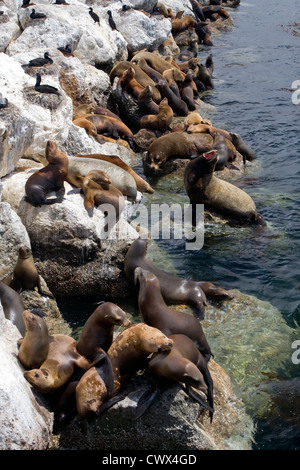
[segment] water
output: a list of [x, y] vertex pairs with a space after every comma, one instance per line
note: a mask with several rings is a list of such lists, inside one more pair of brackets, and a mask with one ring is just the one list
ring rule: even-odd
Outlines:
[[[186, 251], [183, 241], [162, 241], [158, 243], [161, 252], [155, 253], [154, 260], [168, 271], [172, 269], [181, 276], [208, 280], [228, 289], [235, 289], [254, 298], [249, 302], [244, 296], [237, 300], [236, 309], [227, 306], [215, 313], [211, 305], [207, 312], [208, 320], [204, 325], [219, 362], [229, 374], [236, 392], [243, 400], [256, 425], [254, 449], [300, 449], [300, 410], [299, 377], [300, 365], [292, 365], [292, 340], [300, 339], [300, 273], [298, 267], [300, 248], [299, 187], [300, 166], [299, 125], [300, 106], [292, 105], [290, 88], [293, 81], [300, 78], [300, 71], [297, 60], [300, 42], [300, 31], [290, 26], [300, 18], [300, 5], [298, 0], [281, 1], [273, 0], [244, 0], [237, 9], [228, 9], [234, 20], [234, 27], [214, 37], [214, 47], [200, 50], [199, 55], [205, 59], [212, 51], [215, 67], [215, 89], [203, 99], [216, 108], [204, 115], [212, 120], [214, 126], [237, 132], [257, 151], [259, 161], [248, 165], [246, 175], [238, 184], [253, 197], [259, 211], [267, 221], [269, 230], [263, 233], [255, 228], [206, 227], [204, 247], [197, 252]], [[188, 202], [181, 177], [166, 177], [150, 182], [156, 190], [154, 196], [147, 196], [148, 203], [171, 202]]]

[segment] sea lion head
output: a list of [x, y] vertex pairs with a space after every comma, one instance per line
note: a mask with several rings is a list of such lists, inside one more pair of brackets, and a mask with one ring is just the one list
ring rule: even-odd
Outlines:
[[160, 286], [158, 278], [151, 272], [140, 267], [136, 267], [134, 271], [134, 283], [136, 286], [138, 282], [141, 286], [148, 282], [151, 282], [151, 284], [154, 284], [160, 288]]
[[122, 309], [115, 304], [111, 302], [105, 302], [98, 307], [100, 309], [104, 308], [105, 310], [105, 314], [103, 319], [106, 324], [113, 325], [118, 325], [126, 327], [130, 326], [131, 323], [126, 314]]
[[89, 179], [96, 183], [102, 187], [102, 189], [108, 190], [111, 183], [111, 180], [108, 175], [104, 171], [98, 170], [93, 170], [88, 173], [87, 174], [84, 179]]
[[53, 382], [53, 378], [46, 369], [33, 369], [28, 371], [24, 372], [24, 376], [27, 381], [37, 390], [42, 393], [48, 393], [52, 390]]
[[23, 314], [22, 314], [24, 322], [26, 327], [26, 331], [35, 331], [39, 332], [43, 329], [47, 329], [47, 326], [44, 319], [43, 319], [41, 315], [28, 310], [24, 310]]
[[62, 162], [63, 161], [66, 166], [67, 167], [68, 167], [69, 161], [67, 155], [63, 152], [58, 149], [57, 144], [53, 141], [48, 140], [50, 141], [47, 141], [45, 152], [45, 156], [48, 162], [52, 164], [57, 164]]
[[167, 351], [171, 349], [173, 345], [173, 341], [165, 335], [158, 329], [150, 326], [143, 323], [138, 323], [130, 328], [135, 328], [136, 336], [136, 342], [135, 346], [139, 349], [143, 351], [148, 354], [163, 351]]
[[21, 246], [18, 251], [19, 257], [22, 259], [26, 259], [32, 256], [32, 252], [30, 248], [26, 246]]

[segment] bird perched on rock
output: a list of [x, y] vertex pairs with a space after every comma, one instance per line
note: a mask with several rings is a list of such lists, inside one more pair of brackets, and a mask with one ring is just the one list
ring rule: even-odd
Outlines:
[[30, 18], [33, 19], [39, 19], [46, 18], [46, 15], [43, 13], [35, 13], [35, 9], [32, 9], [32, 11], [30, 15]]
[[28, 66], [29, 67], [41, 66], [49, 64], [49, 65], [53, 63], [53, 60], [50, 58], [49, 53], [50, 52], [45, 52], [43, 58], [38, 58], [30, 60], [28, 64], [23, 64], [22, 66], [23, 68]]
[[112, 30], [116, 30], [116, 28], [117, 30], [116, 25], [113, 19], [111, 10], [108, 10], [107, 13], [109, 17], [108, 21], [110, 26]]
[[66, 56], [73, 56], [72, 51], [72, 49], [71, 49], [69, 44], [64, 47], [62, 47], [56, 48]]
[[94, 21], [94, 22], [99, 24], [100, 26], [100, 20], [98, 15], [94, 12], [92, 7], [89, 8], [89, 13], [92, 18]]
[[3, 109], [7, 107], [8, 106], [8, 102], [7, 98], [2, 97], [1, 93], [0, 96], [0, 109]]
[[38, 72], [36, 75], [36, 79], [35, 90], [41, 93], [47, 93], [56, 94], [57, 96], [61, 96], [61, 95], [58, 91], [58, 89], [52, 86], [48, 85], [41, 85], [41, 76]]
[[53, 3], [55, 4], [59, 4], [59, 5], [63, 4], [66, 5], [70, 5], [64, 0], [57, 0]]

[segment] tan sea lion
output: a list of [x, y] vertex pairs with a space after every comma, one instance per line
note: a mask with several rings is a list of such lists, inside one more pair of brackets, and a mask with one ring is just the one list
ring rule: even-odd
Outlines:
[[86, 103], [79, 105], [73, 109], [73, 121], [76, 119], [80, 118], [84, 115], [94, 113], [95, 111], [95, 105], [91, 103]]
[[119, 86], [136, 100], [138, 100], [139, 95], [143, 90], [145, 87], [141, 84], [138, 81], [135, 77], [135, 69], [131, 66], [126, 70], [125, 70], [119, 80]]
[[185, 188], [191, 204], [203, 204], [207, 209], [243, 223], [249, 223], [259, 225], [266, 225], [263, 216], [257, 212], [256, 206], [252, 198], [244, 191], [230, 183], [214, 176], [214, 171], [218, 158], [218, 150], [212, 150], [197, 157], [190, 161], [185, 169], [184, 178]]
[[[25, 372], [24, 375], [25, 379], [36, 389], [42, 393], [49, 393], [58, 389], [68, 382], [72, 375], [76, 366], [84, 370], [88, 369], [94, 365], [76, 351], [76, 341], [75, 339], [63, 334], [55, 334], [49, 337], [49, 348], [47, 357], [40, 367]], [[105, 354], [104, 352], [98, 354], [97, 361]]]
[[26, 246], [21, 246], [18, 251], [18, 257], [17, 262], [14, 268], [12, 280], [10, 286], [19, 293], [23, 290], [28, 290], [33, 289], [37, 287], [39, 294], [45, 296], [53, 298], [55, 297], [52, 294], [43, 290], [41, 284], [41, 280], [36, 267], [34, 261], [31, 249]]
[[174, 114], [172, 108], [168, 104], [167, 98], [164, 98], [159, 105], [159, 113], [152, 115], [147, 115], [143, 116], [140, 120], [140, 127], [143, 128], [158, 130], [163, 133], [170, 129], [170, 126], [173, 119]]
[[[66, 154], [58, 149], [57, 144], [54, 142], [49, 140], [46, 145], [45, 156], [48, 162], [48, 165], [32, 174], [25, 183], [25, 194], [26, 192], [25, 200], [35, 206], [40, 206], [44, 204], [53, 204], [57, 202], [61, 202], [65, 191], [64, 186], [64, 182], [66, 178], [68, 170], [68, 158]], [[57, 193], [55, 199], [47, 199], [46, 195], [53, 191]]]
[[176, 18], [171, 20], [172, 32], [172, 34], [177, 34], [188, 29], [189, 28], [194, 28], [196, 24], [196, 23], [195, 19], [191, 16], [187, 15], [181, 18]]
[[25, 324], [26, 330], [24, 337], [18, 341], [19, 350], [18, 351], [18, 358], [22, 364], [27, 369], [32, 369], [39, 368], [44, 361], [46, 360], [49, 348], [49, 339], [48, 328], [43, 317], [28, 310], [24, 310], [23, 315], [23, 319]]
[[143, 58], [148, 64], [150, 66], [161, 74], [163, 74], [164, 71], [173, 67], [176, 68], [171, 63], [163, 58], [152, 52], [145, 51], [147, 52], [139, 52], [131, 59], [131, 63], [136, 64], [137, 64], [140, 59]]
[[109, 348], [107, 353], [111, 361], [114, 377], [114, 388], [113, 395], [117, 394], [129, 378], [137, 371], [145, 368], [147, 363], [146, 358], [152, 353], [171, 349], [173, 342], [159, 330], [143, 323], [136, 323], [120, 333]]
[[120, 167], [132, 175], [136, 183], [138, 191], [143, 192], [150, 193], [154, 193], [154, 189], [150, 185], [149, 183], [142, 178], [129, 166], [124, 162], [117, 156], [115, 155], [93, 154], [84, 155], [78, 154], [73, 157], [84, 158], [97, 159], [109, 162]]
[[166, 304], [162, 295], [159, 280], [153, 273], [138, 266], [134, 272], [134, 278], [139, 290], [138, 295], [138, 306], [145, 323], [158, 329], [168, 336], [175, 334], [184, 334], [193, 340], [207, 362], [210, 358], [212, 353], [199, 320], [192, 315], [169, 308]]
[[76, 348], [80, 354], [90, 359], [94, 358], [96, 352], [99, 347], [106, 351], [107, 351], [112, 343], [113, 339], [114, 326], [117, 325], [127, 327], [130, 325], [130, 321], [127, 317], [125, 312], [117, 305], [111, 302], [103, 302], [98, 306], [87, 320], [84, 325], [77, 343]]
[[153, 68], [149, 66], [145, 59], [146, 58], [140, 57], [138, 61], [137, 60], [137, 65], [155, 82], [157, 83], [159, 80], [163, 78], [162, 74]]

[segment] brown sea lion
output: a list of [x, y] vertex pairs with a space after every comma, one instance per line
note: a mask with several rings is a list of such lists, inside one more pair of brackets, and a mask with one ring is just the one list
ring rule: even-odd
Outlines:
[[138, 100], [139, 95], [143, 90], [145, 87], [139, 83], [135, 77], [135, 69], [131, 66], [126, 70], [125, 70], [119, 80], [119, 86], [136, 100]]
[[76, 347], [79, 353], [89, 359], [93, 359], [99, 347], [104, 350], [107, 351], [112, 343], [113, 339], [114, 326], [117, 325], [127, 327], [130, 325], [130, 321], [123, 310], [115, 304], [111, 302], [103, 302], [97, 307], [87, 320], [84, 325], [77, 343]]
[[140, 94], [139, 93], [138, 102], [139, 108], [142, 115], [151, 114], [158, 114], [159, 110], [159, 106], [153, 99], [153, 88], [149, 85], [148, 84]]
[[212, 124], [210, 120], [204, 119], [202, 117], [198, 112], [190, 112], [186, 118], [185, 117], [184, 123], [187, 128], [189, 128], [189, 126], [200, 124], [207, 124], [211, 126], [212, 126]]
[[163, 167], [167, 160], [178, 158], [190, 159], [191, 156], [211, 150], [213, 146], [213, 138], [207, 134], [189, 134], [185, 132], [177, 132], [161, 136], [149, 145], [147, 156], [147, 163], [151, 171], [156, 172], [161, 167]]
[[[112, 117], [121, 121], [121, 118], [116, 114], [109, 109], [102, 106], [99, 106], [95, 105], [95, 109], [94, 113], [97, 114]], [[85, 113], [88, 114], [90, 113]]]
[[84, 155], [78, 154], [74, 157], [83, 158], [90, 158], [94, 159], [103, 160], [114, 164], [118, 166], [126, 171], [131, 174], [135, 181], [138, 190], [143, 193], [154, 193], [154, 189], [151, 187], [149, 183], [142, 178], [129, 166], [124, 162], [117, 156], [115, 155], [93, 154]]
[[[101, 143], [101, 140], [103, 136], [103, 141], [105, 136], [99, 135], [98, 134], [96, 127], [92, 122], [86, 119], [84, 118], [86, 117], [80, 117], [82, 118], [78, 118], [73, 121], [73, 124], [84, 129], [85, 129], [86, 133], [92, 137], [96, 140]], [[113, 127], [111, 124], [111, 132], [113, 131]]]
[[194, 58], [190, 58], [188, 61], [182, 62], [180, 62], [177, 64], [180, 69], [182, 72], [186, 73], [189, 69], [196, 70], [198, 63], [199, 59], [196, 57], [192, 57]]
[[18, 341], [19, 350], [18, 351], [18, 358], [22, 364], [27, 369], [32, 369], [39, 368], [44, 361], [46, 360], [49, 348], [49, 337], [47, 325], [43, 317], [28, 310], [24, 310], [23, 315], [23, 320], [26, 328], [26, 332], [23, 338]]
[[[145, 323], [158, 329], [168, 336], [181, 333], [184, 334], [193, 340], [207, 362], [210, 358], [212, 353], [199, 320], [192, 315], [169, 308], [165, 302], [161, 291], [159, 279], [151, 272], [140, 267], [134, 269], [134, 278], [139, 290], [138, 295], [138, 306]], [[204, 295], [202, 291], [202, 300], [203, 300]]]
[[194, 111], [196, 109], [196, 105], [194, 99], [194, 87], [193, 74], [192, 70], [189, 70], [186, 75], [185, 79], [181, 86], [180, 91], [181, 98], [185, 101], [190, 111]]
[[187, 116], [188, 112], [189, 112], [187, 104], [173, 92], [165, 80], [164, 80], [157, 82], [156, 86], [159, 90], [161, 94], [161, 96], [168, 99], [169, 106], [172, 108], [174, 113], [179, 116]]
[[179, 90], [178, 81], [179, 83], [183, 82], [183, 80], [181, 76], [179, 81], [177, 77], [177, 79], [175, 79], [175, 74], [178, 76], [176, 72], [176, 69], [172, 68], [163, 72], [163, 77], [167, 82], [171, 90], [180, 98], [181, 98], [180, 92]]
[[18, 256], [16, 264], [14, 268], [12, 280], [10, 286], [11, 287], [18, 292], [20, 292], [23, 290], [28, 290], [37, 288], [40, 295], [49, 297], [54, 298], [52, 294], [43, 290], [41, 284], [41, 280], [39, 274], [35, 265], [31, 249], [26, 246], [21, 246], [18, 251]]
[[79, 105], [77, 107], [73, 109], [73, 121], [76, 119], [80, 118], [84, 115], [94, 113], [95, 111], [95, 105], [91, 103], [87, 103]]
[[146, 61], [143, 57], [140, 57], [138, 61], [137, 60], [137, 65], [156, 83], [163, 78], [161, 73], [160, 73], [156, 70], [154, 68], [150, 67]]
[[[159, 391], [171, 383], [176, 382], [185, 385], [184, 391], [201, 405], [205, 408], [209, 410], [211, 419], [214, 411], [213, 406], [213, 382], [206, 361], [192, 340], [184, 334], [175, 334], [169, 336], [173, 343], [171, 350], [162, 352], [155, 353], [148, 359], [147, 372], [151, 379], [151, 395], [148, 390], [143, 394], [138, 403], [135, 414], [136, 418], [142, 416], [149, 407], [156, 399]], [[203, 395], [196, 392], [195, 389], [203, 393]], [[206, 395], [207, 399], [202, 396]]]
[[112, 395], [116, 395], [129, 378], [137, 371], [145, 368], [147, 364], [147, 357], [152, 353], [160, 351], [170, 350], [173, 343], [170, 339], [159, 330], [144, 323], [136, 323], [120, 333], [109, 348], [107, 353], [111, 361], [114, 378], [114, 390]]
[[134, 61], [128, 62], [130, 61], [120, 61], [113, 67], [109, 75], [111, 83], [112, 85], [116, 77], [121, 77], [123, 74], [130, 66], [134, 68], [135, 72], [135, 77], [138, 82], [144, 87], [148, 85], [153, 88], [153, 98], [156, 103], [159, 103], [161, 100], [161, 96], [159, 92], [155, 87], [155, 83]]
[[193, 58], [196, 58], [198, 53], [198, 43], [196, 40], [192, 40], [191, 42], [190, 40], [188, 47], [180, 52], [177, 58], [177, 62], [186, 62]]
[[233, 144], [239, 152], [244, 157], [244, 163], [246, 159], [247, 160], [251, 161], [257, 158], [257, 155], [255, 151], [247, 145], [239, 134], [230, 132], [231, 139]]
[[145, 51], [147, 52], [139, 52], [131, 59], [131, 63], [135, 64], [139, 63], [138, 62], [141, 58], [145, 59], [149, 66], [156, 70], [161, 74], [166, 70], [173, 67], [176, 68], [171, 63], [163, 58], [152, 52]]
[[120, 137], [124, 139], [129, 138], [133, 138], [133, 134], [131, 130], [119, 119], [109, 116], [94, 114], [88, 114], [90, 115], [85, 115], [85, 119], [93, 123], [96, 128], [98, 133], [106, 135], [105, 134], [116, 137], [114, 138]]
[[[72, 375], [76, 366], [84, 370], [88, 369], [94, 365], [76, 351], [76, 340], [65, 334], [55, 334], [49, 337], [49, 348], [46, 360], [37, 368], [25, 372], [24, 375], [25, 379], [36, 389], [42, 393], [49, 393], [58, 389], [68, 382]], [[106, 353], [98, 353], [97, 362]]]
[[[66, 154], [58, 149], [56, 143], [49, 140], [46, 145], [45, 156], [48, 162], [48, 165], [32, 174], [25, 183], [25, 194], [26, 192], [25, 200], [34, 206], [40, 206], [44, 204], [53, 204], [57, 202], [61, 202], [65, 191], [64, 186], [64, 182], [66, 178], [68, 170], [68, 158]], [[55, 199], [47, 199], [46, 195], [53, 191], [57, 193]]]
[[159, 113], [152, 115], [147, 115], [143, 116], [140, 120], [140, 127], [143, 128], [158, 130], [163, 133], [170, 129], [170, 126], [173, 119], [173, 112], [172, 108], [168, 105], [168, 101], [166, 97], [159, 103]]
[[214, 175], [214, 171], [218, 158], [218, 150], [213, 150], [197, 157], [190, 161], [185, 169], [184, 178], [185, 188], [191, 204], [203, 204], [207, 209], [243, 223], [249, 223], [259, 225], [264, 225], [266, 224], [262, 215], [258, 213], [253, 199], [244, 191], [230, 183], [220, 179]]
[[25, 335], [26, 329], [25, 324], [23, 318], [23, 314], [25, 307], [21, 297], [17, 292], [8, 285], [1, 281], [0, 282], [0, 299], [3, 309], [5, 318], [11, 321], [18, 329], [22, 337]]
[[[96, 367], [94, 366], [85, 372], [78, 382], [71, 382], [71, 390], [72, 394], [75, 393], [76, 405], [77, 412], [80, 417], [86, 417], [93, 413], [97, 413], [103, 403], [109, 396], [109, 392], [107, 386], [107, 374], [103, 372], [102, 367]], [[60, 399], [64, 401], [64, 407], [67, 400], [65, 396]], [[70, 396], [67, 396], [68, 400], [70, 400]], [[62, 404], [60, 402], [60, 408], [62, 408]], [[67, 394], [70, 394], [69, 389]]]
[[181, 18], [176, 18], [172, 20], [171, 21], [172, 30], [172, 34], [177, 34], [188, 29], [189, 28], [194, 28], [196, 23], [195, 19], [191, 16], [187, 15]]

